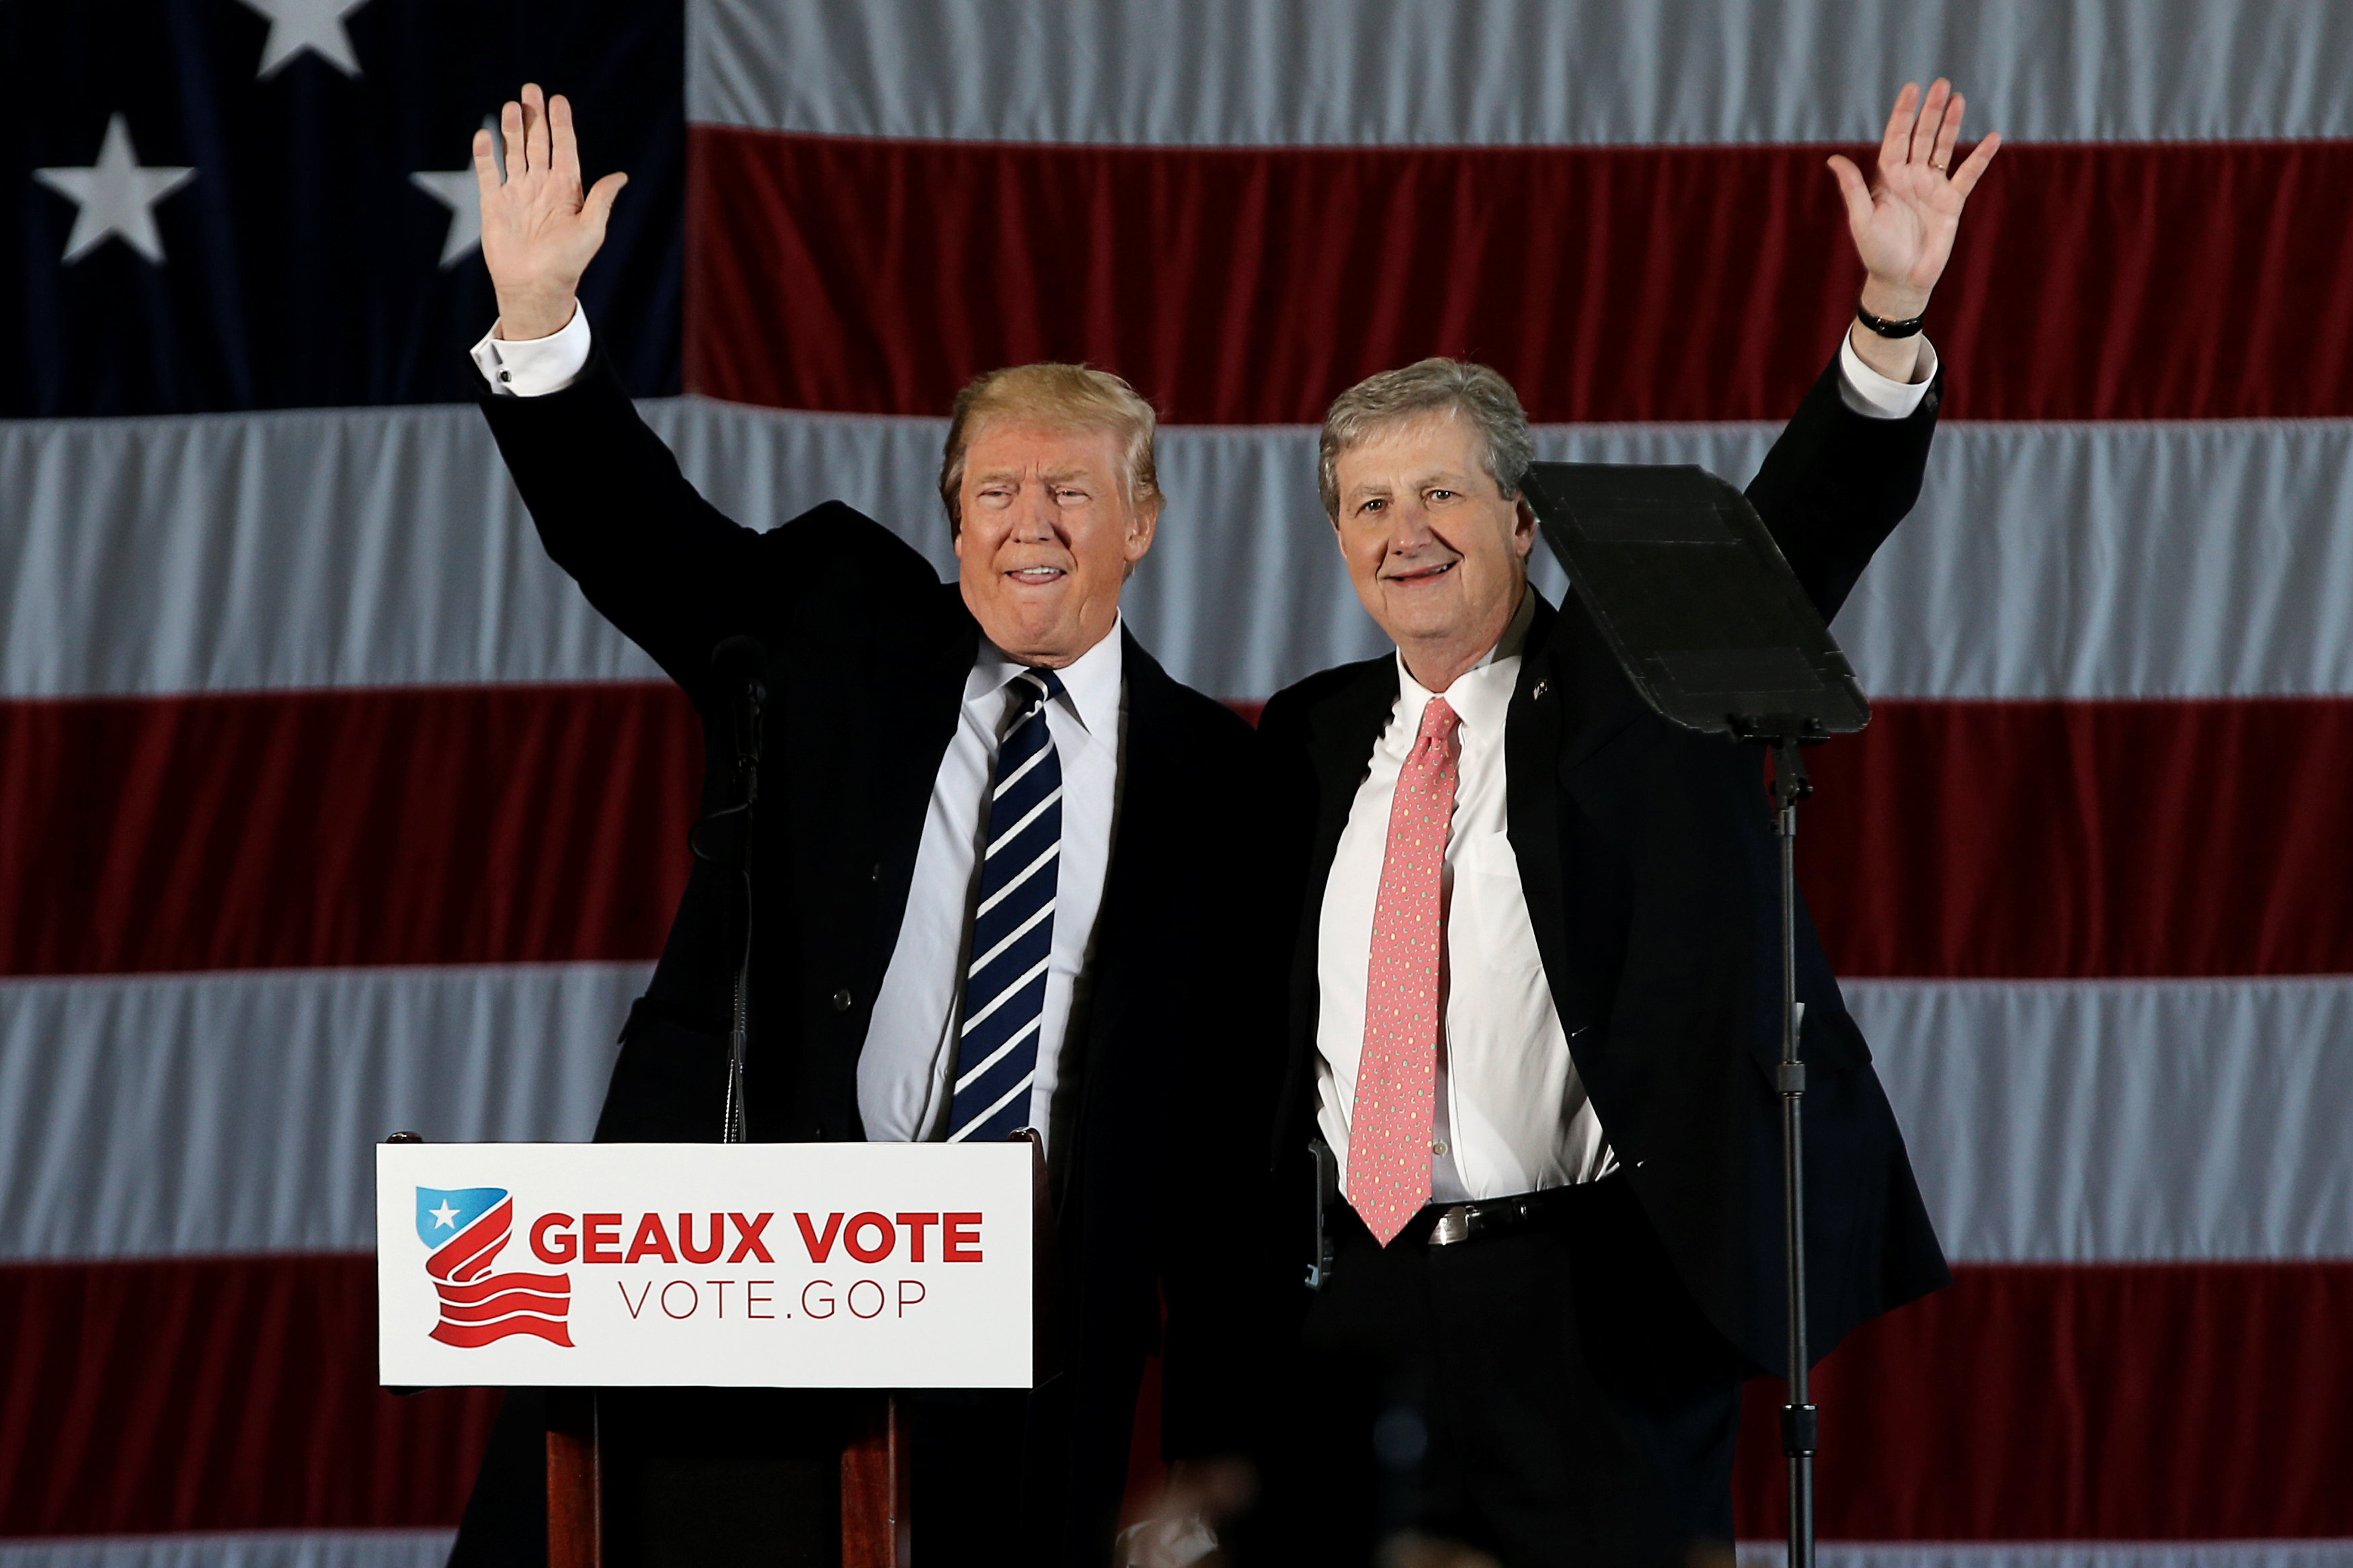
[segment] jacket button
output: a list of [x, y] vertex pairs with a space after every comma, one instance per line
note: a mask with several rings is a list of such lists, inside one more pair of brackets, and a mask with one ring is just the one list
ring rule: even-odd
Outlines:
[[831, 1005], [836, 1013], [846, 1012], [850, 1008], [853, 999], [851, 992], [846, 988], [837, 989], [831, 995]]

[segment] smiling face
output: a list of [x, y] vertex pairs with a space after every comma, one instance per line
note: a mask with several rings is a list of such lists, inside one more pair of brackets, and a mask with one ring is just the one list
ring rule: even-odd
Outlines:
[[954, 540], [963, 598], [989, 640], [1018, 660], [1050, 668], [1064, 668], [1099, 642], [1115, 624], [1120, 589], [1129, 568], [1150, 549], [1158, 507], [1135, 506], [1117, 436], [1104, 428], [1060, 428], [1008, 419], [988, 419], [968, 437], [959, 495], [960, 525]]
[[1411, 417], [1376, 428], [1336, 458], [1337, 533], [1353, 584], [1368, 612], [1399, 647], [1409, 669], [1425, 688], [1440, 692], [1494, 646], [1510, 622], [1525, 587], [1527, 556], [1535, 540], [1535, 521], [1522, 503], [1504, 498], [1484, 466], [1482, 443], [1467, 422], [1444, 413]]

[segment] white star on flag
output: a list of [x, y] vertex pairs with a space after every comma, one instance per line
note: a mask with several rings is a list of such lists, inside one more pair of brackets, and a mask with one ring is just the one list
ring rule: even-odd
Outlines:
[[427, 1212], [435, 1217], [438, 1228], [455, 1228], [454, 1220], [457, 1212], [445, 1197], [440, 1207]]
[[446, 268], [480, 246], [481, 237], [479, 184], [475, 170], [470, 166], [455, 172], [416, 172], [410, 175], [413, 184], [450, 208], [450, 216], [438, 266]]
[[37, 169], [34, 174], [43, 184], [77, 203], [79, 209], [61, 260], [67, 265], [76, 261], [111, 237], [118, 237], [151, 262], [161, 266], [166, 258], [152, 212], [153, 205], [195, 175], [193, 167], [139, 166], [123, 114], [111, 116], [97, 162], [91, 166]]
[[362, 73], [343, 19], [366, 4], [368, 0], [243, 0], [244, 4], [269, 19], [269, 30], [256, 79], [266, 79], [306, 48], [348, 76], [356, 77]]

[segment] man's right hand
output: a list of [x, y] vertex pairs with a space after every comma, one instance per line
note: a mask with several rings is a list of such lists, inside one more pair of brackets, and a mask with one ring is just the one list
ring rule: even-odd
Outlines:
[[509, 100], [501, 111], [507, 176], [501, 181], [489, 131], [477, 132], [472, 147], [481, 202], [481, 244], [501, 312], [496, 335], [511, 342], [552, 336], [570, 321], [579, 279], [603, 242], [610, 212], [628, 175], [618, 173], [606, 174], [585, 195], [570, 105], [561, 94], [549, 100], [536, 83], [524, 85], [520, 102]]

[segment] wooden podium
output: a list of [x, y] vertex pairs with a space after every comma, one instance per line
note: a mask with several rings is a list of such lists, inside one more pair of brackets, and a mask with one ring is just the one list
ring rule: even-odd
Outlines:
[[[905, 1415], [897, 1395], [877, 1394], [859, 1402], [840, 1463], [841, 1568], [912, 1568], [912, 1468]], [[549, 1391], [546, 1451], [550, 1568], [603, 1568], [601, 1453], [596, 1432], [596, 1402], [593, 1391], [564, 1389]]]
[[1034, 1305], [1050, 1299], [1051, 1211], [1035, 1134], [1008, 1144], [811, 1144], [378, 1145], [379, 1378], [386, 1386], [531, 1386], [547, 1389], [546, 1475], [550, 1568], [603, 1568], [605, 1455], [597, 1389], [671, 1386], [854, 1390], [839, 1468], [842, 1568], [912, 1568], [912, 1437], [900, 1388], [1029, 1388], [1050, 1369], [1040, 1350], [1051, 1338]]

